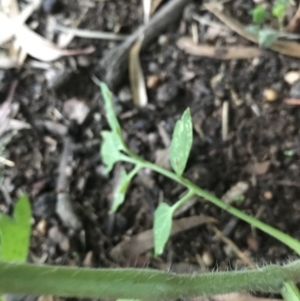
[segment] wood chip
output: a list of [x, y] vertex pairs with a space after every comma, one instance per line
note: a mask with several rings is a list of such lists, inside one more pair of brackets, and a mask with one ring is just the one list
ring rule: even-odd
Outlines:
[[255, 47], [230, 46], [222, 47], [211, 46], [203, 44], [195, 44], [192, 38], [188, 37], [181, 37], [177, 42], [177, 46], [182, 50], [189, 54], [202, 57], [208, 57], [216, 59], [226, 60], [239, 59], [252, 59], [261, 56], [263, 52], [259, 48]]

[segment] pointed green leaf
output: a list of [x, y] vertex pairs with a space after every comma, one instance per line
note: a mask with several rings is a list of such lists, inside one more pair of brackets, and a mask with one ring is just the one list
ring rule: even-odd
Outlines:
[[192, 147], [193, 137], [192, 121], [189, 108], [188, 107], [183, 114], [180, 120], [177, 121], [174, 130], [170, 148], [170, 159], [171, 165], [177, 175], [181, 176], [185, 169], [191, 148]]
[[154, 224], [153, 228], [154, 236], [154, 251], [155, 255], [161, 255], [168, 240], [171, 233], [173, 209], [169, 205], [165, 203], [161, 203], [156, 210], [154, 216]]
[[108, 131], [102, 131], [101, 133], [103, 140], [101, 147], [100, 153], [103, 161], [106, 166], [106, 168], [105, 173], [109, 173], [112, 169], [115, 163], [119, 161], [121, 157], [121, 154], [119, 150], [120, 146], [120, 143], [119, 138], [116, 133]]
[[121, 135], [121, 128], [117, 119], [114, 108], [113, 103], [113, 95], [104, 82], [100, 82], [100, 87], [101, 91], [105, 104], [106, 117], [111, 130], [119, 135]]
[[13, 219], [4, 214], [0, 214], [0, 260], [7, 261], [14, 261], [25, 262], [27, 258], [29, 250], [30, 242], [31, 222], [31, 209], [29, 200], [27, 196], [23, 195], [18, 201], [15, 205]]
[[254, 9], [250, 11], [250, 15], [251, 14], [253, 19], [253, 23], [258, 24], [258, 23], [262, 23], [267, 17], [267, 12], [264, 5], [262, 3], [261, 5], [257, 5]]
[[122, 205], [125, 199], [125, 196], [130, 183], [131, 179], [127, 174], [125, 170], [122, 170], [119, 181], [118, 186], [115, 192], [114, 198], [111, 210], [110, 209], [110, 213], [113, 213], [117, 211], [120, 205]]

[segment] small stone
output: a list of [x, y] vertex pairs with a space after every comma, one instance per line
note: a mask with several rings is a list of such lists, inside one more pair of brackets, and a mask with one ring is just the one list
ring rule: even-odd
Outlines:
[[131, 101], [132, 100], [132, 96], [131, 91], [129, 87], [126, 86], [124, 87], [119, 91], [118, 95], [119, 101], [124, 103], [127, 102]]
[[147, 88], [152, 89], [156, 88], [158, 85], [160, 81], [160, 77], [156, 75], [152, 75], [148, 77], [147, 80]]
[[158, 44], [161, 46], [165, 46], [168, 45], [169, 41], [169, 39], [166, 35], [163, 35], [159, 36], [158, 40]]
[[296, 83], [296, 82], [300, 80], [300, 71], [289, 71], [289, 72], [285, 74], [284, 78], [285, 82], [286, 82], [290, 85], [292, 85]]
[[83, 262], [83, 266], [88, 267], [92, 267], [93, 265], [93, 261], [94, 255], [92, 251], [89, 251], [86, 255]]
[[57, 226], [53, 226], [55, 227], [50, 228], [48, 233], [48, 237], [56, 244], [57, 244], [62, 251], [67, 252], [70, 250], [70, 243], [68, 237], [60, 231], [60, 230]]
[[277, 100], [279, 96], [277, 92], [276, 90], [275, 92], [275, 90], [271, 88], [268, 88], [263, 91], [263, 95], [266, 101], [272, 102]]
[[255, 252], [257, 251], [259, 247], [259, 243], [257, 239], [254, 236], [250, 235], [247, 238], [247, 244], [250, 250]]
[[290, 94], [289, 92], [291, 98], [299, 99], [300, 97], [300, 80], [298, 81], [291, 87], [290, 92]]
[[82, 55], [83, 56], [78, 56], [77, 58], [77, 62], [80, 67], [89, 67], [91, 65], [92, 61], [92, 56]]
[[271, 200], [273, 197], [273, 193], [270, 191], [265, 191], [263, 194], [264, 199], [267, 200]]
[[35, 201], [33, 205], [33, 211], [35, 215], [43, 218], [46, 219], [50, 217], [54, 214], [55, 214], [56, 202], [57, 202], [56, 195], [53, 193], [46, 193], [41, 195], [35, 200]]
[[157, 101], [162, 102], [167, 102], [172, 101], [178, 94], [178, 90], [179, 92], [178, 86], [174, 83], [166, 83], [158, 87], [157, 92]]
[[208, 267], [212, 265], [214, 261], [212, 254], [208, 251], [205, 251], [202, 255], [202, 259], [205, 265]]
[[39, 221], [36, 227], [37, 231], [43, 235], [43, 237], [46, 233], [47, 227], [47, 223], [45, 219], [43, 219]]

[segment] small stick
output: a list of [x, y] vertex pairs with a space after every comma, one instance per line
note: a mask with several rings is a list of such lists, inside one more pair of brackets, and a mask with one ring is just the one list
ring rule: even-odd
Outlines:
[[104, 80], [111, 90], [114, 90], [121, 82], [123, 78], [128, 66], [128, 62], [129, 52], [134, 42], [140, 37], [144, 34], [142, 49], [145, 49], [150, 42], [159, 35], [159, 33], [165, 29], [169, 25], [175, 21], [182, 11], [186, 4], [187, 4], [192, 0], [172, 0], [162, 7], [150, 20], [146, 25], [140, 27], [121, 44], [116, 47], [107, 54], [102, 61], [102, 65], [106, 71], [105, 78]]

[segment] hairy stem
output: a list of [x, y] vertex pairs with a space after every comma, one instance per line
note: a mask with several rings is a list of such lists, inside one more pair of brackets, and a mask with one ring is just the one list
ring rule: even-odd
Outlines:
[[122, 160], [129, 163], [136, 164], [141, 164], [143, 167], [148, 168], [169, 178], [183, 185], [188, 188], [190, 192], [201, 197], [217, 206], [242, 220], [266, 233], [280, 241], [289, 247], [293, 250], [300, 255], [300, 242], [286, 234], [260, 221], [255, 218], [250, 216], [239, 210], [234, 207], [227, 204], [220, 199], [216, 197], [212, 194], [202, 189], [183, 177], [179, 177], [174, 173], [145, 160], [130, 151], [129, 152], [130, 157], [122, 156]]
[[253, 291], [279, 293], [282, 289], [286, 280], [296, 283], [300, 283], [300, 259], [285, 266], [270, 265], [260, 269], [239, 271], [198, 274], [175, 274], [149, 269], [97, 269], [62, 267], [42, 265], [24, 264], [0, 262], [0, 292], [6, 293], [44, 295], [92, 298], [113, 298], [155, 300], [171, 299], [204, 295], [211, 295], [235, 292]]

